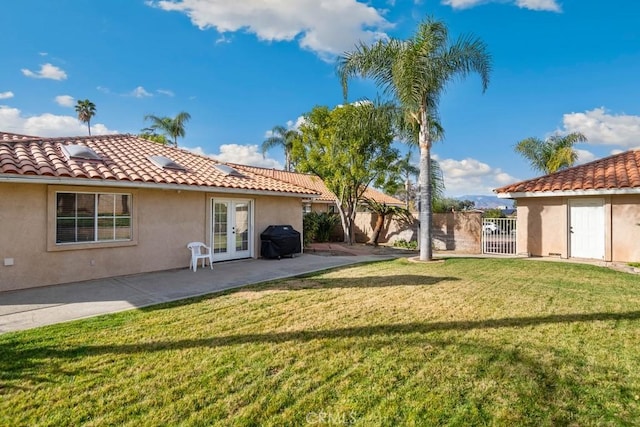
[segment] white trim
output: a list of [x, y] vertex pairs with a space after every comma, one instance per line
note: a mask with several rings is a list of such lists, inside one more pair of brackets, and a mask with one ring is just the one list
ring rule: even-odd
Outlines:
[[296, 193], [272, 190], [256, 190], [232, 188], [209, 186], [174, 184], [148, 183], [111, 180], [100, 180], [92, 179], [67, 177], [63, 178], [50, 177], [45, 179], [39, 176], [25, 176], [21, 175], [17, 178], [6, 176], [9, 174], [0, 174], [0, 182], [15, 183], [79, 186], [148, 189], [171, 190], [221, 193], [255, 195], [275, 195], [289, 197], [302, 197], [316, 198], [320, 195], [309, 193]]
[[544, 197], [570, 197], [593, 196], [616, 195], [640, 194], [640, 188], [618, 189], [594, 190], [570, 190], [556, 191], [534, 192], [497, 193], [497, 198], [510, 199]]
[[[206, 238], [209, 240], [214, 260], [214, 262], [250, 258], [255, 258], [255, 244], [257, 237], [255, 231], [255, 200], [250, 198], [218, 197], [211, 197], [209, 204], [209, 234]], [[248, 252], [248, 256], [238, 256], [235, 249], [230, 245], [227, 246], [227, 252], [222, 254], [213, 252], [215, 248], [215, 239], [213, 234], [215, 226], [215, 206], [216, 202], [223, 203], [228, 203], [227, 210], [227, 218], [228, 224], [226, 232], [227, 242], [229, 243], [233, 240], [232, 236], [235, 232], [229, 234], [229, 225], [235, 229], [236, 214], [235, 207], [237, 203], [247, 203], [248, 207], [248, 216], [247, 220], [248, 232], [248, 247], [247, 251], [240, 252]]]
[[[569, 200], [567, 204], [568, 208], [568, 227], [567, 232], [568, 254], [569, 258], [583, 258], [604, 260], [606, 256], [606, 247], [605, 243], [606, 235], [606, 225], [605, 200], [602, 198], [574, 198]], [[578, 209], [583, 207], [592, 208], [598, 208], [597, 218], [602, 220], [595, 231], [602, 232], [595, 235], [588, 234], [595, 229], [590, 227], [587, 231], [587, 237], [592, 237], [588, 241], [588, 248], [587, 253], [590, 253], [593, 248], [593, 243], [597, 244], [597, 257], [588, 256], [586, 257], [581, 257], [574, 252], [584, 251], [584, 247], [576, 248], [573, 226], [574, 214]], [[585, 243], [584, 234], [584, 229], [580, 229], [582, 237], [581, 243]], [[591, 211], [589, 214], [592, 215]]]

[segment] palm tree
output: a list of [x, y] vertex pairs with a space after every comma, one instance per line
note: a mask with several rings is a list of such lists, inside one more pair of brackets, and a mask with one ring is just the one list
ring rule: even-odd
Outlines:
[[514, 150], [530, 161], [532, 167], [536, 170], [549, 174], [565, 168], [573, 166], [577, 159], [577, 153], [572, 146], [579, 142], [586, 142], [587, 138], [581, 133], [575, 132], [564, 136], [556, 134], [551, 136], [545, 140], [534, 137], [527, 138], [517, 143]]
[[92, 117], [96, 115], [96, 108], [95, 104], [88, 99], [83, 100], [78, 100], [75, 109], [78, 119], [82, 122], [87, 124], [88, 132], [89, 136], [91, 136], [90, 125], [90, 121]]
[[411, 163], [411, 154], [410, 150], [406, 155], [397, 162], [396, 167], [398, 168], [404, 179], [404, 187], [405, 209], [409, 209], [410, 193], [411, 182], [410, 180], [411, 176], [417, 177], [419, 173], [419, 169]]
[[143, 120], [151, 120], [151, 125], [147, 129], [152, 131], [159, 130], [169, 137], [173, 142], [174, 147], [178, 147], [177, 138], [180, 137], [185, 137], [185, 124], [191, 117], [189, 113], [185, 112], [179, 112], [174, 118], [166, 117], [161, 117], [153, 115], [146, 115]]
[[272, 128], [271, 134], [262, 144], [262, 153], [263, 155], [271, 148], [282, 146], [284, 150], [285, 158], [285, 171], [292, 171], [291, 152], [295, 138], [299, 135], [298, 131], [292, 129], [288, 129], [283, 126], [279, 125]]
[[464, 77], [476, 71], [481, 79], [483, 91], [487, 89], [491, 67], [491, 58], [484, 43], [480, 39], [462, 35], [457, 41], [450, 43], [446, 24], [429, 17], [420, 24], [414, 36], [407, 40], [388, 39], [379, 41], [370, 46], [360, 42], [353, 52], [346, 53], [339, 59], [338, 72], [342, 80], [343, 89], [346, 100], [347, 95], [348, 79], [355, 76], [370, 77], [398, 100], [408, 119], [418, 127], [418, 143], [420, 150], [420, 254], [420, 260], [432, 260], [431, 237], [431, 178], [430, 167], [431, 149], [434, 139], [431, 133], [432, 120], [436, 118], [439, 100], [448, 83], [456, 77]]

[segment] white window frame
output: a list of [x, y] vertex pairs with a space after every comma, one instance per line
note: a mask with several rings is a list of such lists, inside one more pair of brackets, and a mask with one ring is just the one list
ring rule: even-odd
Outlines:
[[[47, 251], [57, 251], [128, 246], [137, 245], [137, 210], [136, 201], [138, 196], [136, 190], [126, 190], [115, 188], [83, 188], [63, 186], [49, 186], [48, 191], [48, 212]], [[97, 206], [94, 212], [94, 231], [93, 240], [76, 242], [57, 242], [57, 226], [58, 214], [57, 210], [58, 196], [61, 193], [88, 194], [94, 195], [94, 203], [98, 203], [98, 195], [104, 194], [109, 195], [129, 195], [129, 225], [130, 229], [129, 238], [125, 239], [116, 239], [102, 240], [98, 240], [98, 220], [101, 218], [121, 218], [116, 216], [110, 217], [103, 217], [99, 216]]]

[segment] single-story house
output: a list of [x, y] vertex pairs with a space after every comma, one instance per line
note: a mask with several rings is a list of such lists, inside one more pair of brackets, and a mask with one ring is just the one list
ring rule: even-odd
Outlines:
[[629, 151], [532, 179], [505, 186], [494, 190], [499, 197], [515, 199], [517, 204], [517, 253], [533, 256], [551, 256], [565, 258], [580, 258], [622, 262], [640, 261], [640, 150]]
[[[236, 168], [283, 181], [295, 185], [314, 190], [320, 194], [316, 197], [304, 199], [302, 207], [304, 213], [315, 212], [321, 213], [325, 212], [332, 213], [337, 213], [336, 196], [328, 189], [323, 180], [314, 175], [259, 167], [232, 164]], [[367, 242], [373, 233], [377, 217], [375, 213], [370, 212], [366, 205], [358, 206], [355, 219], [356, 234], [355, 236], [356, 242]], [[404, 223], [388, 217], [379, 239], [379, 243], [390, 243], [399, 239], [411, 240], [415, 233], [413, 228]], [[369, 186], [365, 191], [364, 197], [391, 206], [404, 207], [406, 203]], [[333, 234], [332, 239], [340, 240], [344, 238], [341, 226], [337, 226]]]
[[201, 241], [213, 247], [214, 261], [259, 257], [260, 233], [271, 224], [288, 224], [302, 232], [302, 201], [318, 195], [316, 191], [245, 169], [241, 170], [186, 150], [165, 146], [130, 135], [112, 135], [83, 137], [41, 138], [0, 132], [0, 291], [19, 289], [137, 273], [187, 267], [191, 257], [185, 245], [192, 241]]
[[[303, 210], [305, 213], [310, 212], [324, 212], [337, 213], [336, 204], [336, 197], [326, 186], [322, 179], [314, 175], [259, 167], [235, 164], [230, 164], [234, 167], [254, 173], [286, 182], [305, 188], [314, 190], [320, 194], [312, 198], [303, 199]], [[401, 207], [405, 205], [403, 201], [388, 195], [369, 186], [363, 196], [379, 203], [385, 203], [389, 206], [397, 206]]]

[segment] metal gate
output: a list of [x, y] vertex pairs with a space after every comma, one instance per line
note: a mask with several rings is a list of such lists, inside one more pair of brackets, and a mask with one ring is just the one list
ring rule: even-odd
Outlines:
[[482, 221], [482, 250], [483, 254], [516, 255], [516, 218], [489, 218]]

